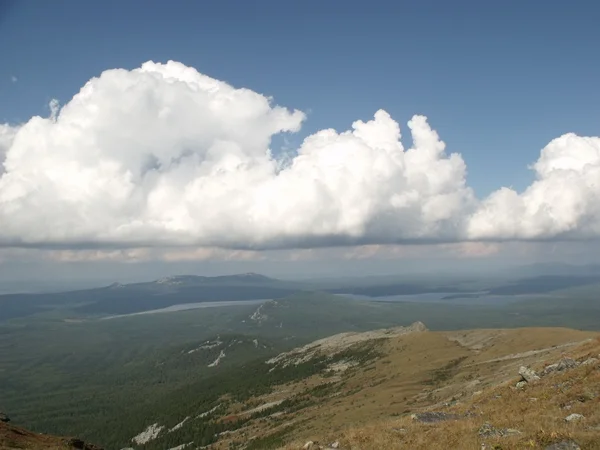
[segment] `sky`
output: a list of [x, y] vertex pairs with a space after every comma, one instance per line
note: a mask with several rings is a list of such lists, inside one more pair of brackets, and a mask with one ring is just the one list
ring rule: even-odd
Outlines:
[[595, 262], [600, 232], [600, 94], [600, 61], [595, 57], [600, 39], [600, 6], [595, 2], [438, 1], [406, 2], [339, 2], [213, 1], [44, 2], [0, 0], [0, 163], [0, 278], [122, 276], [179, 271], [210, 273], [243, 270], [294, 273], [392, 272], [422, 265], [423, 270], [460, 264], [467, 268], [510, 261], [544, 261]]

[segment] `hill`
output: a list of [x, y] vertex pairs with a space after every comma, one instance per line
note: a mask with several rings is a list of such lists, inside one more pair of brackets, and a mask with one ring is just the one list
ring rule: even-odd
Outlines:
[[[584, 450], [600, 448], [600, 411], [597, 407], [600, 390], [600, 367], [597, 359], [600, 348], [599, 334], [558, 328], [496, 329], [449, 332], [430, 332], [420, 322], [408, 327], [398, 327], [362, 333], [341, 333], [289, 351], [268, 360], [245, 365], [240, 371], [221, 374], [219, 380], [222, 390], [215, 384], [212, 388], [215, 395], [201, 404], [190, 399], [191, 394], [210, 387], [206, 384], [187, 388], [170, 398], [178, 403], [177, 414], [172, 409], [162, 410], [157, 403], [147, 421], [132, 438], [139, 449], [194, 448], [207, 445], [215, 449], [302, 448], [307, 441], [338, 444], [341, 449], [399, 448], [403, 449], [458, 448], [464, 449], [497, 448], [507, 449], [542, 448], [567, 440], [577, 441]], [[559, 362], [566, 367], [550, 369], [537, 381], [517, 385], [524, 367], [532, 367], [542, 375], [546, 366]], [[579, 420], [564, 421], [570, 414], [582, 414], [586, 419]], [[143, 442], [134, 439], [140, 435], [145, 437]]]
[[35, 433], [20, 427], [10, 424], [9, 418], [0, 412], [0, 450], [96, 450], [102, 450], [101, 448], [76, 438], [67, 438]]

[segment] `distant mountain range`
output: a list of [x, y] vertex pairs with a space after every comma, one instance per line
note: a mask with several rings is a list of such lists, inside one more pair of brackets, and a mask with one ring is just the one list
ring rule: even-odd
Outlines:
[[76, 316], [100, 316], [129, 314], [186, 304], [208, 302], [262, 300], [280, 299], [299, 292], [326, 292], [332, 294], [350, 294], [369, 297], [428, 294], [432, 293], [451, 294], [445, 299], [472, 297], [474, 292], [495, 295], [540, 294], [580, 286], [600, 283], [600, 266], [593, 265], [579, 266], [564, 264], [535, 264], [520, 267], [518, 271], [492, 279], [477, 281], [476, 286], [470, 281], [439, 277], [433, 274], [428, 278], [403, 276], [378, 278], [368, 277], [346, 280], [329, 280], [297, 282], [281, 280], [255, 273], [248, 273], [208, 277], [193, 275], [180, 275], [164, 277], [153, 281], [123, 284], [115, 283], [103, 287], [62, 292], [0, 295], [0, 321], [12, 318], [27, 316], [58, 308], [68, 309]]
[[125, 314], [163, 308], [179, 304], [239, 300], [278, 299], [303, 290], [300, 285], [271, 278], [255, 273], [210, 277], [190, 275], [171, 276], [148, 282], [125, 284], [115, 283], [105, 287], [57, 293], [25, 294], [12, 294], [0, 296], [0, 320], [34, 314], [49, 308], [68, 307], [82, 314], [97, 314], [102, 315]]

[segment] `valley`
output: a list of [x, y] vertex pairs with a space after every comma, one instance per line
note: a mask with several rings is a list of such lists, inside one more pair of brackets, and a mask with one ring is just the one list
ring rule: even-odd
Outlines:
[[[307, 282], [293, 293], [276, 299], [233, 298], [209, 301], [208, 293], [215, 287], [231, 293], [227, 284], [242, 288], [263, 283], [282, 286], [289, 282], [263, 278], [193, 279], [194, 288], [189, 287], [190, 278], [179, 278], [115, 289], [134, 292], [135, 307], [152, 308], [156, 297], [192, 298], [193, 288], [207, 301], [174, 304], [157, 313], [153, 309], [116, 315], [81, 309], [81, 305], [105, 304], [106, 297], [67, 293], [61, 301], [36, 298], [38, 311], [0, 321], [0, 410], [8, 412], [15, 423], [39, 432], [76, 436], [108, 449], [165, 450], [192, 443], [188, 448], [270, 448], [347, 433], [359, 426], [390, 420], [404, 420], [407, 415], [467, 398], [474, 392], [491, 390], [514, 377], [521, 363], [536, 364], [584, 345], [599, 329], [600, 309], [595, 297], [595, 286], [587, 284], [566, 289], [514, 296], [514, 301], [485, 303], [481, 298], [475, 303], [442, 299], [450, 283], [446, 280], [443, 293], [409, 294], [412, 298], [397, 296], [392, 300], [307, 289]], [[455, 285], [471, 293], [477, 283], [457, 281]], [[140, 443], [131, 440], [139, 435], [155, 437]], [[436, 283], [422, 283], [422, 290]], [[323, 353], [322, 345], [334, 350]]]

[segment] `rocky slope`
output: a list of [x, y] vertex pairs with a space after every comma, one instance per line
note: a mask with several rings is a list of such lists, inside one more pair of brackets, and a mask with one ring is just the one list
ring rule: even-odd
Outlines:
[[[438, 381], [432, 390], [426, 389], [423, 393], [430, 397], [430, 404], [416, 407], [422, 394], [413, 397], [417, 402], [399, 414], [370, 421], [365, 426], [354, 423], [335, 429], [324, 427], [284, 447], [291, 450], [302, 448], [309, 450], [330, 448], [347, 449], [429, 449], [433, 448], [499, 450], [534, 448], [549, 450], [575, 450], [600, 449], [600, 338], [589, 338], [523, 351], [493, 358], [480, 358], [490, 349], [517, 337], [535, 340], [534, 334], [544, 334], [551, 339], [544, 330], [515, 330], [499, 332], [493, 340], [483, 332], [467, 333], [463, 338], [473, 337], [472, 333], [486, 336], [487, 343], [483, 345], [468, 343], [480, 356], [473, 361], [470, 356], [456, 364], [448, 371], [437, 371]], [[565, 330], [556, 330], [556, 335], [566, 337]], [[457, 335], [447, 337], [457, 340]], [[579, 339], [585, 335], [572, 336]]]

